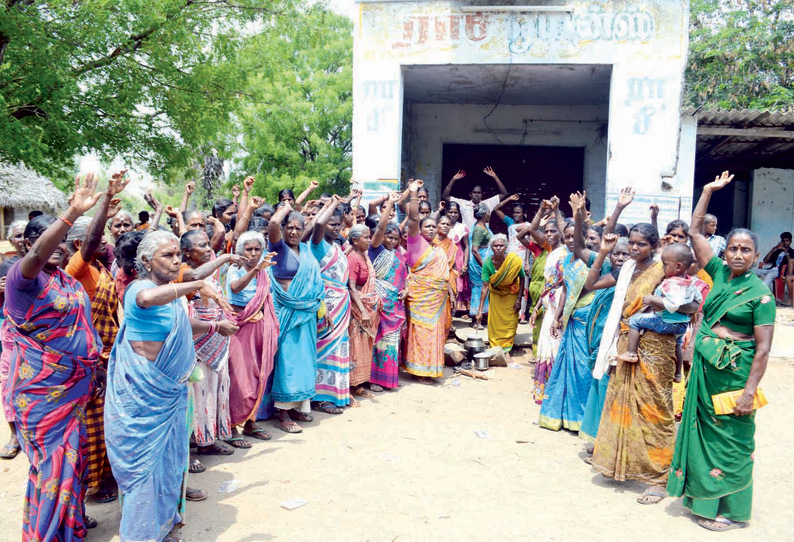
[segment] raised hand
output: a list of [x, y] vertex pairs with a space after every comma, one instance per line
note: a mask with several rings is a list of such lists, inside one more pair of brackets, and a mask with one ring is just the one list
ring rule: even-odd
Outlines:
[[707, 189], [711, 191], [715, 191], [719, 190], [723, 188], [733, 180], [734, 175], [730, 175], [728, 171], [724, 171], [721, 176], [716, 177], [714, 181], [704, 186], [704, 190]]
[[233, 195], [235, 198], [239, 198], [240, 194], [240, 189], [239, 185], [235, 184], [232, 188], [231, 191]]
[[313, 191], [314, 190], [318, 188], [320, 183], [316, 180], [312, 180], [309, 184], [309, 186], [308, 188]]
[[632, 187], [625, 187], [620, 190], [617, 205], [624, 208], [631, 204], [634, 198], [635, 192]]
[[409, 185], [409, 190], [413, 192], [419, 191], [418, 190], [418, 189], [424, 186], [424, 182], [421, 180], [413, 180]]
[[581, 197], [577, 191], [576, 193], [572, 193], [569, 197], [569, 205], [571, 209], [572, 215], [576, 215], [579, 209], [580, 203], [582, 201]]
[[389, 201], [393, 203], [399, 200], [401, 196], [402, 195], [398, 192], [392, 192], [389, 196], [387, 201]]
[[164, 209], [167, 215], [173, 218], [176, 218], [179, 212], [177, 209], [176, 209], [171, 205], [166, 205]]
[[110, 220], [117, 215], [121, 208], [121, 198], [113, 198], [109, 203], [108, 210], [106, 214], [106, 220]]
[[162, 210], [162, 205], [152, 194], [151, 189], [148, 189], [143, 197], [145, 202], [156, 211]]
[[277, 252], [267, 252], [261, 260], [256, 267], [257, 271], [261, 271], [276, 264], [271, 260], [276, 256]]
[[559, 199], [556, 195], [551, 197], [549, 201], [552, 211], [557, 211], [560, 201]]
[[440, 200], [438, 206], [439, 211], [443, 212], [445, 210], [446, 206], [446, 201], [444, 200]]
[[541, 210], [544, 214], [548, 214], [549, 210], [550, 212], [552, 208], [552, 203], [548, 200], [545, 199], [541, 201]]
[[658, 204], [653, 203], [655, 204], [651, 204], [649, 208], [652, 220], [654, 220], [658, 217], [660, 210]]
[[114, 196], [124, 190], [129, 183], [130, 179], [126, 177], [127, 169], [123, 169], [118, 172], [114, 173], [108, 183], [107, 193], [108, 197], [112, 198]]
[[250, 193], [255, 181], [255, 177], [251, 176], [249, 176], [244, 179], [243, 184], [243, 191], [246, 193]]
[[265, 202], [264, 198], [257, 196], [253, 196], [251, 199], [250, 203], [250, 207], [254, 209], [255, 210], [261, 207], [265, 204]]
[[98, 180], [94, 173], [90, 173], [85, 176], [78, 176], [75, 180], [75, 190], [68, 202], [71, 209], [75, 212], [81, 215], [94, 207], [103, 195], [103, 192], [96, 192]]
[[496, 176], [495, 172], [493, 170], [490, 166], [487, 166], [483, 169], [483, 173], [493, 178], [497, 177]]
[[185, 186], [185, 193], [189, 195], [193, 194], [193, 191], [194, 193], [196, 187], [196, 183], [192, 181], [188, 182]]
[[460, 170], [453, 176], [452, 180], [455, 181], [463, 178], [466, 176], [466, 172], [464, 170]]
[[616, 233], [604, 233], [602, 237], [601, 246], [601, 251], [608, 253], [612, 251], [616, 245], [619, 237]]

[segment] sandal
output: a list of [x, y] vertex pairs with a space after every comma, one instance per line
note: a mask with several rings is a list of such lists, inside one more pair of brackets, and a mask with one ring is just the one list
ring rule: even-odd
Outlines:
[[189, 464], [189, 470], [188, 468], [190, 474], [197, 474], [202, 473], [206, 471], [206, 467], [197, 459], [192, 459]]
[[641, 504], [646, 505], [656, 504], [663, 500], [667, 495], [663, 489], [654, 487], [650, 487], [639, 497], [637, 498], [637, 502]]
[[312, 411], [313, 410], [321, 412], [332, 415], [338, 415], [343, 413], [343, 410], [332, 403], [333, 402], [325, 401], [320, 403], [315, 402], [311, 404]]
[[372, 392], [361, 386], [351, 389], [351, 394], [361, 397], [368, 398], [373, 398], [376, 396]]
[[265, 441], [269, 440], [273, 437], [266, 431], [262, 427], [257, 427], [249, 431], [250, 430], [243, 430], [243, 434], [252, 438]]
[[106, 489], [100, 489], [96, 491], [96, 492], [89, 496], [92, 501], [96, 503], [102, 504], [112, 502], [117, 499], [117, 494], [110, 490]]
[[234, 448], [226, 445], [219, 442], [214, 442], [213, 444], [206, 446], [198, 446], [196, 454], [200, 455], [230, 455], [234, 453]]
[[349, 408], [357, 408], [361, 407], [361, 403], [359, 401], [352, 397], [350, 397], [350, 401]]
[[303, 413], [294, 409], [290, 409], [288, 412], [290, 418], [295, 421], [299, 421], [308, 423], [313, 421], [315, 419], [311, 415]]
[[369, 390], [376, 393], [380, 393], [384, 391], [383, 387], [377, 384], [374, 384], [370, 383], [369, 386]]
[[735, 529], [740, 529], [747, 526], [747, 522], [736, 522], [723, 517], [717, 517], [713, 519], [703, 518], [698, 520], [698, 525], [711, 531], [720, 532]]
[[292, 421], [288, 422], [283, 422], [279, 420], [275, 422], [275, 427], [283, 431], [288, 433], [297, 434], [302, 432], [302, 428], [296, 423]]
[[86, 528], [88, 529], [92, 529], [97, 528], [98, 524], [97, 520], [89, 516], [85, 515], [84, 518], [84, 523]]
[[6, 444], [2, 449], [2, 452], [0, 452], [0, 458], [5, 459], [12, 459], [16, 457], [19, 453], [21, 449], [21, 446], [18, 441], [15, 445]]
[[203, 490], [194, 488], [189, 488], [189, 486], [186, 490], [185, 498], [189, 501], [202, 501], [207, 499], [208, 495]]
[[183, 542], [181, 538], [175, 538], [175, 537], [171, 535], [167, 535], [164, 539], [163, 542]]
[[234, 437], [226, 440], [227, 443], [231, 446], [235, 448], [242, 449], [249, 449], [253, 446], [242, 437]]

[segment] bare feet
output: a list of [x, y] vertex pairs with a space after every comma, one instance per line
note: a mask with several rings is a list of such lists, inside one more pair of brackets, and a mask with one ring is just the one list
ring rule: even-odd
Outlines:
[[628, 363], [635, 363], [639, 361], [639, 356], [635, 353], [630, 352], [626, 352], [617, 356], [618, 360]]

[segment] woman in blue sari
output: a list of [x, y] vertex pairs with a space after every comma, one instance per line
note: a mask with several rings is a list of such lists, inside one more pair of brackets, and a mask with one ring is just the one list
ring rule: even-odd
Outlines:
[[[489, 208], [485, 203], [481, 203], [474, 208], [474, 216], [477, 221], [473, 227], [470, 235], [469, 244], [471, 248], [468, 271], [471, 288], [471, 301], [469, 313], [472, 318], [478, 314], [478, 305], [483, 285], [482, 274], [482, 266], [485, 259], [491, 255], [489, 245], [492, 234], [489, 227], [491, 213]], [[483, 314], [487, 314], [489, 310], [488, 298], [486, 298], [482, 311]], [[474, 329], [482, 329], [482, 324], [476, 323]]]
[[[565, 243], [572, 252], [563, 260], [563, 302], [558, 304], [556, 320], [552, 328], [552, 336], [564, 332], [552, 372], [545, 389], [545, 396], [540, 414], [540, 426], [554, 431], [562, 428], [578, 432], [581, 427], [592, 380], [588, 331], [588, 323], [595, 295], [595, 291], [587, 291], [585, 283], [596, 256], [594, 249], [600, 246], [602, 233], [611, 234], [622, 210], [634, 197], [630, 189], [624, 189], [621, 193], [621, 198], [604, 231], [595, 226], [588, 227], [585, 238], [583, 226], [586, 211], [584, 194], [571, 194], [570, 201], [575, 223], [566, 225], [564, 232]], [[603, 264], [595, 270], [610, 272], [607, 266]]]
[[172, 531], [184, 522], [179, 508], [184, 498], [189, 446], [188, 413], [188, 379], [197, 380], [202, 375], [193, 372], [197, 363], [192, 334], [218, 333], [228, 337], [238, 329], [229, 321], [214, 322], [195, 320], [188, 317], [183, 296], [199, 292], [202, 299], [210, 299], [223, 308], [229, 306], [211, 286], [201, 280], [173, 284], [181, 265], [180, 245], [176, 237], [169, 232], [155, 231], [145, 235], [138, 248], [136, 264], [138, 278], [126, 290], [124, 300], [125, 318], [110, 356], [105, 411], [105, 435], [110, 463], [122, 495], [122, 516], [119, 535], [122, 541], [175, 541]]
[[293, 212], [288, 202], [282, 202], [269, 222], [269, 250], [275, 253], [273, 260], [275, 264], [268, 269], [276, 314], [279, 322], [278, 348], [274, 364], [274, 378], [271, 395], [277, 411], [276, 427], [288, 433], [299, 433], [303, 430], [295, 421], [311, 422], [313, 418], [310, 414], [310, 401], [316, 394], [317, 356], [317, 328], [319, 312], [325, 295], [324, 283], [318, 262], [307, 244], [301, 242], [304, 231], [304, 218], [299, 212]]

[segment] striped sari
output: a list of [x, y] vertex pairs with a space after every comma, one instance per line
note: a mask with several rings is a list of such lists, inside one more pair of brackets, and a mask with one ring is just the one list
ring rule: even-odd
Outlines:
[[[357, 292], [359, 299], [371, 318], [369, 324], [365, 325], [361, 318], [361, 313], [358, 306], [354, 303], [351, 304], [351, 315], [349, 328], [350, 340], [350, 386], [354, 387], [369, 381], [372, 369], [373, 349], [378, 329], [380, 313], [380, 300], [376, 292], [376, 279], [374, 270], [369, 257], [365, 252], [363, 259], [368, 271], [368, 280]], [[363, 258], [357, 252], [350, 252], [348, 256], [348, 261], [354, 258]]]
[[318, 323], [316, 396], [311, 400], [321, 402], [330, 402], [339, 407], [348, 405], [350, 401], [350, 345], [349, 341], [350, 299], [348, 284], [349, 276], [347, 259], [342, 250], [336, 243], [329, 243], [323, 240], [327, 250], [319, 263], [325, 290], [324, 300], [331, 325], [326, 327], [322, 322]]
[[[446, 334], [442, 322], [446, 316], [447, 306], [450, 301], [448, 278], [449, 274], [449, 265], [444, 252], [440, 249], [427, 243], [427, 247], [411, 268], [407, 282], [409, 319], [405, 366], [408, 373], [423, 377], [443, 377], [444, 356], [443, 351]], [[418, 242], [424, 241], [419, 235]]]
[[398, 369], [400, 362], [400, 340], [406, 317], [404, 304], [398, 297], [399, 292], [404, 289], [407, 274], [404, 262], [396, 250], [384, 250], [375, 259], [373, 265], [376, 279], [375, 290], [382, 303], [381, 315], [373, 353], [373, 358], [370, 382], [386, 388], [398, 388]]

